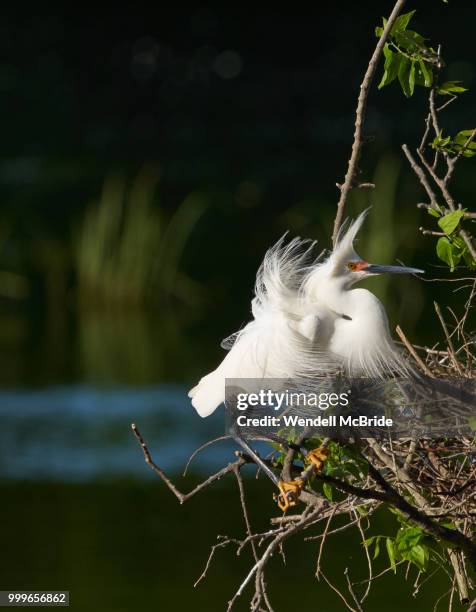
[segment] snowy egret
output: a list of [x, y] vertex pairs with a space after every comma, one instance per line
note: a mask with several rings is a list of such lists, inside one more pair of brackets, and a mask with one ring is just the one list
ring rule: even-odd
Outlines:
[[383, 305], [374, 294], [364, 288], [352, 288], [355, 283], [369, 276], [384, 273], [422, 273], [422, 270], [401, 266], [375, 265], [364, 260], [354, 251], [354, 240], [365, 218], [365, 211], [341, 232], [334, 249], [324, 261], [317, 260], [310, 264], [309, 257], [315, 243], [297, 238], [285, 246], [283, 238], [268, 251], [258, 272], [252, 306], [253, 320], [242, 329], [225, 341], [225, 348], [231, 349], [216, 369], [202, 378], [189, 393], [193, 405], [201, 417], [209, 416], [225, 400], [225, 378], [294, 378], [311, 377], [332, 364], [338, 364], [347, 375], [381, 378], [393, 374], [406, 374], [409, 369], [391, 337], [387, 316]]

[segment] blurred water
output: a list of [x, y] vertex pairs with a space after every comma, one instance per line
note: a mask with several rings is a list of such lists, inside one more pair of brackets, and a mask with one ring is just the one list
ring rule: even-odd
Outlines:
[[[202, 570], [211, 545], [216, 542], [217, 532], [242, 536], [245, 528], [233, 477], [226, 479], [182, 506], [146, 466], [129, 424], [136, 421], [160, 467], [172, 473], [178, 473], [191, 452], [205, 441], [224, 432], [224, 419], [221, 409], [208, 419], [200, 419], [190, 405], [185, 387], [179, 385], [137, 386], [98, 386], [81, 384], [29, 389], [0, 390], [0, 492], [3, 502], [0, 514], [3, 524], [12, 527], [2, 530], [3, 557], [0, 561], [0, 580], [7, 589], [69, 589], [71, 596], [71, 609], [95, 612], [129, 612], [145, 608], [220, 611], [250, 567], [249, 550], [238, 558], [233, 550], [220, 551], [207, 580], [196, 589], [192, 586]], [[287, 564], [274, 563], [267, 579], [277, 611], [295, 610], [295, 592], [285, 585], [298, 583], [300, 606], [315, 609], [317, 599], [322, 612], [332, 612], [342, 609], [334, 593], [312, 577], [317, 547], [298, 538], [286, 544]], [[369, 612], [431, 609], [435, 595], [447, 589], [439, 574], [429, 580], [417, 603], [410, 600], [411, 585], [402, 576], [387, 575], [376, 584], [367, 604]], [[365, 579], [366, 566], [359, 533], [351, 531], [338, 535], [326, 553], [326, 569], [342, 587], [344, 567], [351, 567], [354, 579]], [[246, 477], [248, 502], [254, 527], [258, 532], [269, 528], [269, 519], [277, 513], [269, 481]], [[233, 458], [233, 444], [221, 441], [198, 456], [194, 464], [195, 475], [215, 471]], [[397, 526], [387, 517], [376, 517], [372, 525], [376, 533], [394, 533]], [[197, 479], [193, 477], [176, 481], [183, 491], [189, 490]], [[249, 610], [247, 597], [243, 597], [236, 610]], [[380, 571], [387, 563], [383, 557], [377, 562]], [[389, 602], [388, 589], [394, 594]]]
[[[184, 386], [166, 385], [142, 387], [98, 387], [82, 385], [70, 385], [31, 390], [0, 390], [0, 474], [5, 478], [22, 479], [39, 479], [69, 482], [81, 482], [103, 477], [125, 478], [129, 476], [145, 478], [153, 475], [145, 465], [138, 445], [131, 431], [130, 423], [135, 422], [147, 440], [157, 460], [164, 469], [176, 471], [180, 469], [192, 451], [205, 441], [224, 433], [224, 421], [222, 412], [218, 411], [210, 418], [203, 420], [193, 411]], [[198, 456], [193, 469], [201, 471], [222, 465], [230, 455], [230, 446], [217, 443]]]

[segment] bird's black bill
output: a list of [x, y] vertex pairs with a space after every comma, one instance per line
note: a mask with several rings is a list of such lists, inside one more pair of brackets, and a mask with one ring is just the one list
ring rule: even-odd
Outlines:
[[365, 272], [373, 274], [391, 273], [402, 274], [413, 274], [424, 273], [424, 270], [409, 267], [401, 266], [371, 264], [365, 268]]

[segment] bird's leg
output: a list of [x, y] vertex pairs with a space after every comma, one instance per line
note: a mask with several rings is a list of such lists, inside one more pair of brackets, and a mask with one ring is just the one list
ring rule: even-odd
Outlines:
[[301, 475], [301, 477], [291, 481], [279, 481], [278, 486], [280, 493], [276, 498], [279, 507], [283, 512], [287, 511], [290, 507], [295, 506], [306, 481], [312, 474], [321, 472], [325, 462], [329, 455], [329, 451], [326, 449], [331, 439], [325, 438], [320, 446], [310, 451], [306, 451], [305, 447], [301, 447], [301, 451], [305, 456], [305, 463], [308, 465]]
[[291, 507], [296, 505], [304, 485], [304, 479], [298, 478], [294, 480], [288, 481], [279, 480], [277, 485], [280, 492], [279, 494], [274, 496], [279, 508], [284, 512], [285, 512]]
[[[295, 506], [302, 490], [304, 484], [303, 480], [299, 478], [291, 481], [278, 480], [276, 476], [244, 439], [237, 434], [235, 432], [232, 437], [246, 452], [255, 462], [268, 476], [279, 489], [279, 494], [274, 496], [279, 508], [285, 513], [290, 507]], [[286, 441], [281, 440], [282, 444]]]
[[314, 472], [320, 472], [329, 454], [327, 447], [331, 438], [325, 438], [320, 446], [308, 452], [303, 445], [288, 442], [283, 438], [273, 435], [268, 437], [278, 442], [288, 449], [292, 448], [297, 451], [301, 451], [305, 457], [305, 461], [308, 465], [302, 475], [303, 477], [288, 481], [278, 479], [277, 477], [245, 440], [236, 433], [233, 433], [232, 437], [267, 475], [278, 488], [279, 494], [274, 496], [279, 508], [284, 512], [296, 505], [306, 481], [309, 476]]
[[[278, 495], [274, 494], [274, 498], [281, 510], [285, 512], [291, 507], [296, 505], [304, 485], [304, 481], [302, 478], [298, 478], [290, 481], [279, 480], [277, 484], [279, 491]], [[277, 442], [287, 449], [292, 449], [298, 452], [306, 449], [303, 445], [290, 442], [284, 438], [275, 434], [267, 433], [267, 439]]]
[[328, 447], [330, 442], [331, 442], [331, 438], [324, 438], [320, 446], [313, 449], [309, 451], [304, 451], [305, 457], [305, 463], [314, 466], [314, 471], [318, 473], [322, 471], [323, 466], [329, 455]]
[[329, 455], [329, 451], [327, 450], [326, 446], [322, 445], [306, 453], [305, 462], [313, 465], [316, 472], [321, 472], [324, 464]]

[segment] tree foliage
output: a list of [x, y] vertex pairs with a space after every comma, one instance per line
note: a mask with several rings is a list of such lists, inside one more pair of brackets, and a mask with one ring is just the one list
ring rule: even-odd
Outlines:
[[[435, 157], [431, 168], [427, 169], [431, 177], [437, 172], [440, 159], [446, 160], [450, 176], [455, 163], [461, 158], [470, 158], [476, 155], [475, 129], [462, 129], [454, 136], [446, 134], [437, 122], [436, 115], [468, 89], [459, 80], [449, 80], [440, 82], [441, 72], [445, 66], [440, 50], [428, 45], [427, 39], [417, 32], [408, 28], [416, 11], [411, 11], [398, 17], [384, 46], [384, 72], [378, 87], [381, 89], [395, 81], [399, 83], [402, 91], [407, 98], [413, 96], [417, 86], [430, 89], [430, 112], [427, 122], [428, 126], [431, 120], [436, 129], [436, 135], [428, 145], [434, 152]], [[448, 265], [451, 272], [464, 265], [471, 270], [476, 269], [476, 262], [471, 244], [476, 248], [476, 241], [470, 236], [462, 236], [467, 220], [472, 217], [468, 210], [460, 205], [456, 211], [442, 203], [433, 202], [427, 208], [428, 214], [437, 219], [438, 230], [424, 232], [433, 234], [444, 233], [438, 239], [436, 245], [436, 253], [439, 259]], [[377, 37], [382, 36], [387, 20], [383, 17], [383, 25], [376, 28], [375, 32]], [[418, 153], [423, 154], [422, 145]], [[450, 177], [446, 175], [445, 182]]]

